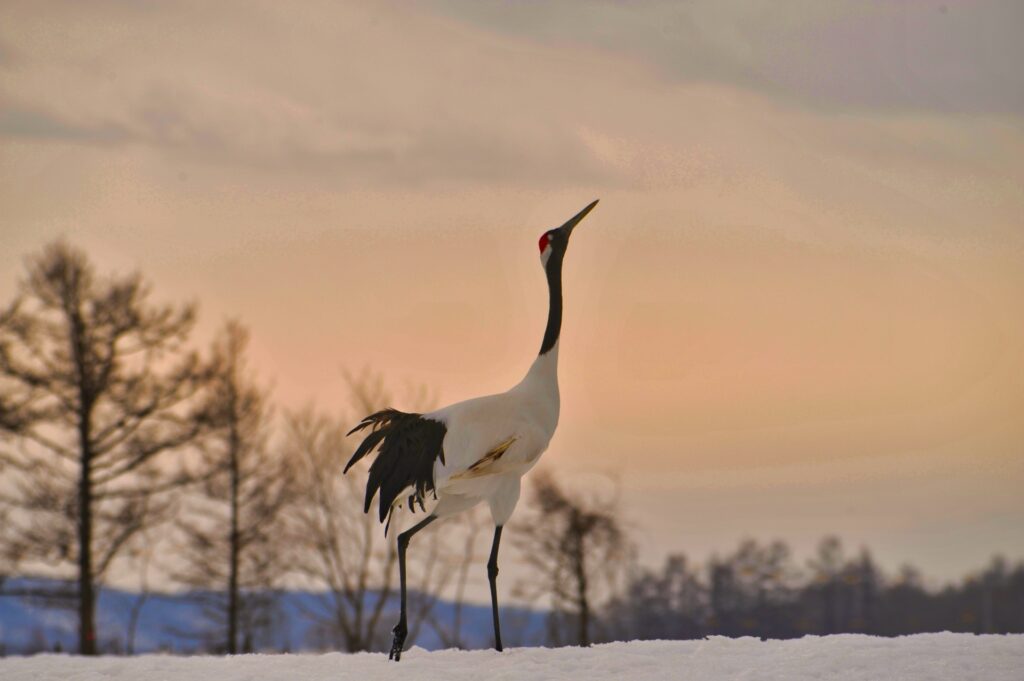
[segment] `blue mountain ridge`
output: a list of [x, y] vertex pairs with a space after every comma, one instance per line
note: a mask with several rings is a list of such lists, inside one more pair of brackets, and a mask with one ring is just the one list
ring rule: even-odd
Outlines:
[[[43, 578], [18, 577], [7, 579], [0, 590], [0, 654], [23, 654], [57, 649], [72, 652], [77, 649], [77, 615], [72, 609], [44, 604], [38, 600], [3, 594], [33, 588], [57, 588], [63, 583]], [[150, 592], [139, 611], [134, 640], [134, 653], [166, 652], [182, 654], [210, 651], [210, 641], [221, 639], [214, 623], [204, 617], [201, 600], [209, 593], [193, 591], [178, 593]], [[272, 628], [253, 640], [253, 649], [262, 652], [328, 651], [342, 648], [308, 612], [325, 612], [329, 602], [327, 593], [307, 590], [284, 590], [279, 592]], [[100, 591], [96, 615], [100, 646], [104, 652], [122, 653], [126, 651], [131, 613], [139, 598], [138, 592], [114, 588], [104, 588]], [[507, 645], [529, 645], [542, 643], [547, 612], [514, 606], [502, 608], [503, 642]], [[461, 640], [465, 648], [486, 648], [492, 644], [491, 606], [467, 603], [462, 606]], [[434, 650], [446, 647], [434, 627], [425, 621], [419, 628], [417, 638], [407, 644]], [[455, 603], [439, 599], [434, 606], [431, 617], [449, 631], [452, 627], [455, 613]], [[388, 631], [398, 617], [398, 595], [388, 597], [380, 624], [381, 630]], [[366, 606], [373, 605], [378, 596], [375, 591], [366, 595]], [[417, 595], [410, 591], [410, 605]], [[416, 625], [410, 621], [411, 632]]]

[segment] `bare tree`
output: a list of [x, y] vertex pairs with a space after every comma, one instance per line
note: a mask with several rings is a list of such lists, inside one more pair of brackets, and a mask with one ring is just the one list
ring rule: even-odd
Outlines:
[[789, 547], [781, 541], [774, 541], [763, 545], [752, 539], [745, 539], [733, 553], [723, 558], [713, 557], [709, 565], [710, 582], [709, 597], [709, 624], [715, 633], [732, 636], [752, 635], [763, 636], [782, 633], [788, 636], [795, 635], [797, 622], [795, 605], [796, 591], [801, 574], [793, 563]]
[[623, 593], [615, 598], [603, 614], [615, 640], [689, 639], [702, 637], [709, 617], [707, 591], [694, 564], [682, 553], [669, 554], [660, 569], [634, 567]]
[[552, 607], [549, 634], [554, 644], [563, 642], [563, 625], [575, 624], [575, 642], [585, 646], [592, 642], [596, 600], [612, 591], [631, 559], [632, 550], [620, 520], [616, 501], [612, 499], [589, 498], [568, 492], [558, 485], [550, 475], [541, 474], [534, 477], [532, 497], [523, 521], [515, 525], [514, 541], [525, 563], [538, 573], [539, 580], [531, 581], [532, 587], [520, 582], [516, 590], [526, 598], [549, 595]]
[[202, 481], [189, 498], [185, 513], [176, 522], [184, 537], [181, 556], [185, 565], [174, 574], [178, 581], [199, 590], [207, 617], [223, 629], [215, 647], [232, 655], [239, 652], [241, 634], [251, 643], [259, 626], [269, 621], [266, 611], [272, 604], [272, 590], [288, 567], [281, 554], [282, 513], [293, 491], [291, 469], [279, 451], [268, 446], [270, 420], [269, 391], [252, 381], [245, 355], [249, 335], [239, 322], [228, 321], [213, 344], [210, 362], [210, 386], [204, 397], [204, 410], [211, 431], [202, 440], [199, 469], [192, 476]]
[[820, 593], [822, 628], [826, 634], [836, 633], [841, 630], [842, 613], [841, 609], [842, 581], [841, 577], [845, 560], [842, 544], [837, 536], [827, 536], [820, 541], [814, 558], [808, 561], [808, 565], [812, 572], [816, 584], [820, 585]]
[[286, 438], [289, 458], [295, 467], [298, 488], [302, 490], [302, 496], [290, 511], [292, 526], [290, 543], [296, 553], [293, 568], [314, 585], [327, 587], [329, 598], [324, 602], [311, 605], [308, 614], [327, 632], [338, 637], [331, 644], [339, 644], [351, 652], [375, 649], [381, 636], [381, 617], [392, 590], [396, 557], [378, 537], [379, 529], [373, 516], [362, 514], [360, 480], [356, 477], [339, 475], [350, 452], [345, 439], [345, 427], [340, 423], [307, 409], [288, 418]]
[[803, 591], [816, 606], [821, 629], [824, 633], [857, 632], [874, 633], [878, 624], [877, 601], [881, 577], [869, 552], [863, 548], [858, 558], [847, 558], [841, 542], [837, 536], [827, 536], [819, 543], [816, 554], [808, 563], [812, 580]]
[[[287, 418], [286, 439], [287, 454], [297, 477], [298, 498], [290, 509], [290, 545], [294, 548], [293, 568], [305, 582], [326, 588], [327, 598], [309, 605], [306, 613], [318, 624], [322, 643], [354, 651], [379, 650], [390, 641], [389, 623], [383, 619], [393, 605], [396, 577], [395, 543], [386, 537], [375, 515], [362, 512], [366, 479], [365, 472], [350, 471], [345, 477], [340, 474], [353, 449], [345, 434], [353, 419], [332, 419], [308, 408]], [[452, 570], [443, 569], [441, 535], [431, 532], [422, 557], [412, 569], [410, 603], [412, 628], [409, 635], [413, 641], [437, 601], [437, 594], [452, 580]], [[386, 406], [391, 401], [380, 377], [367, 373], [348, 377], [352, 403], [357, 413], [367, 413]], [[423, 406], [430, 399], [421, 388], [404, 401]], [[391, 537], [401, 528], [391, 527]]]
[[167, 516], [171, 503], [161, 493], [182, 482], [180, 476], [169, 473], [160, 455], [192, 443], [203, 425], [190, 406], [203, 377], [196, 355], [184, 349], [195, 315], [193, 306], [154, 305], [148, 301], [150, 290], [138, 274], [99, 278], [83, 252], [58, 240], [27, 261], [27, 274], [14, 301], [0, 312], [0, 431], [8, 435], [0, 452], [6, 483], [0, 499], [12, 512], [2, 530], [5, 553], [78, 569], [74, 597], [79, 617], [79, 649], [82, 654], [97, 653], [94, 615], [98, 584], [119, 553], [142, 529]]

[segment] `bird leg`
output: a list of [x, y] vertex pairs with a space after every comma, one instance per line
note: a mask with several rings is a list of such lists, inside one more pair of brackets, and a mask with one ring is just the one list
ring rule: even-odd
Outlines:
[[496, 526], [489, 560], [487, 564], [488, 577], [491, 597], [495, 647], [497, 651], [501, 652], [503, 648], [501, 641], [499, 616], [496, 586], [496, 581], [499, 570], [497, 560], [499, 546], [502, 530], [502, 525]]
[[389, 655], [389, 660], [399, 661], [408, 631], [407, 626], [407, 616], [406, 599], [407, 595], [406, 578], [406, 549], [413, 535], [435, 520], [437, 516], [431, 515], [422, 521], [406, 531], [398, 535], [397, 542], [400, 582], [400, 620], [393, 629], [394, 638]]

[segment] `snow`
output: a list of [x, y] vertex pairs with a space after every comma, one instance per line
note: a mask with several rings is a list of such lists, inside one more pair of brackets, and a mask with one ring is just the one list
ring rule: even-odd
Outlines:
[[86, 658], [50, 654], [33, 657], [0, 659], [0, 677], [6, 681], [199, 681], [256, 681], [264, 679], [304, 681], [384, 681], [392, 679], [443, 680], [581, 680], [628, 679], [638, 681], [661, 679], [715, 681], [728, 679], [798, 681], [816, 679], [851, 681], [889, 679], [932, 681], [1021, 681], [1024, 677], [1024, 635], [985, 635], [941, 633], [892, 638], [849, 635], [814, 637], [783, 641], [717, 637], [696, 641], [663, 641], [612, 643], [586, 648], [518, 648], [499, 653], [492, 651], [428, 651], [415, 647], [404, 654], [401, 663], [389, 662], [384, 654], [258, 655], [231, 657], [184, 657], [149, 655], [132, 658], [114, 657]]

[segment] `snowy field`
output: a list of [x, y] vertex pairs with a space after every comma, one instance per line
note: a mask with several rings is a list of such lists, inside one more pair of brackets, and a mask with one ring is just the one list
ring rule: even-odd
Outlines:
[[131, 658], [105, 657], [90, 659], [58, 655], [0, 659], [0, 680], [9, 681], [254, 681], [263, 680], [316, 681], [414, 679], [421, 680], [538, 679], [596, 681], [616, 679], [643, 681], [658, 679], [716, 681], [728, 679], [798, 681], [816, 679], [843, 681], [917, 680], [926, 681], [1021, 681], [1024, 677], [1024, 635], [990, 636], [945, 633], [919, 635], [894, 639], [846, 635], [763, 642], [753, 638], [731, 639], [717, 636], [703, 641], [611, 643], [590, 648], [518, 648], [500, 654], [492, 651], [427, 651], [417, 648], [407, 651], [399, 664], [389, 662], [382, 654], [258, 655], [234, 657], [180, 657], [153, 655]]

